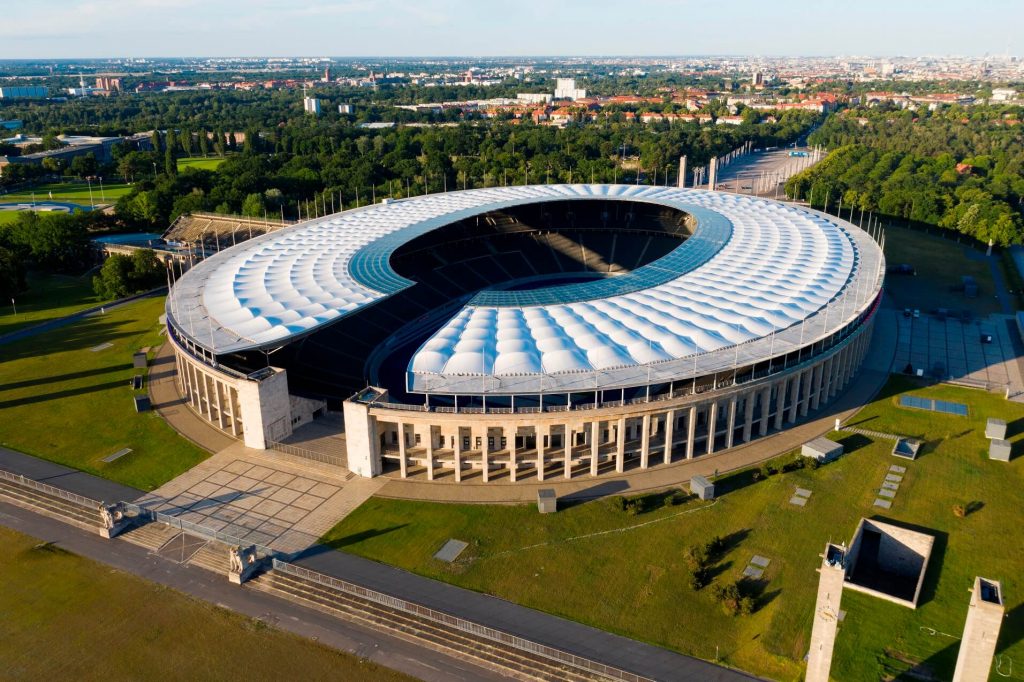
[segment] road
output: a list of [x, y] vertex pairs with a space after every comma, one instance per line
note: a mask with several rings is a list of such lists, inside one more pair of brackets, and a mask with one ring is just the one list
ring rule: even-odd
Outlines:
[[718, 170], [716, 189], [725, 191], [748, 194], [753, 193], [760, 196], [784, 198], [783, 183], [788, 177], [812, 165], [813, 156], [801, 157], [788, 156], [792, 151], [805, 152], [810, 155], [814, 153], [812, 149], [788, 147], [776, 150], [752, 153], [737, 159], [727, 166]]

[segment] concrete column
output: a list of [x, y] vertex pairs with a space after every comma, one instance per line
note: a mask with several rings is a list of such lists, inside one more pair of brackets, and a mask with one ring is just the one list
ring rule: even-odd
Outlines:
[[518, 431], [517, 427], [513, 426], [511, 430], [512, 432], [510, 436], [505, 436], [505, 428], [503, 426], [498, 436], [496, 436], [496, 448], [500, 448], [500, 438], [505, 437], [508, 446], [509, 458], [509, 470], [510, 482], [517, 482], [518, 464], [516, 442]]
[[997, 581], [976, 577], [973, 588], [957, 661], [952, 682], [985, 682], [989, 679], [991, 666], [1004, 616], [1004, 605], [1001, 585]]
[[811, 398], [811, 402], [810, 406], [813, 411], [819, 409], [823, 383], [823, 363], [818, 363], [813, 368], [812, 373], [813, 377], [811, 383], [813, 395]]
[[797, 419], [799, 402], [798, 402], [800, 386], [800, 375], [795, 375], [790, 378], [790, 403], [789, 414], [787, 419], [787, 423], [793, 424]]
[[737, 409], [737, 398], [735, 395], [730, 399], [728, 409], [727, 422], [726, 449], [733, 448], [735, 424]]
[[706, 443], [706, 454], [710, 454], [714, 453], [716, 424], [718, 416], [718, 400], [713, 400], [708, 407], [708, 417], [707, 421], [708, 439]]
[[481, 440], [481, 460], [482, 482], [489, 482], [489, 457], [490, 453], [489, 440], [489, 433], [490, 429], [485, 425], [482, 431], [483, 436]]
[[408, 464], [406, 443], [405, 426], [403, 422], [399, 421], [397, 424], [397, 432], [399, 449], [400, 469], [400, 475], [402, 478], [406, 478], [408, 474]]
[[800, 415], [804, 417], [808, 416], [811, 399], [813, 369], [807, 369], [802, 373], [803, 393], [800, 402]]
[[551, 430], [549, 425], [535, 427], [536, 453], [536, 463], [537, 477], [538, 481], [543, 481], [545, 476], [545, 455], [544, 438], [550, 438]]
[[687, 155], [682, 155], [679, 160], [679, 165], [678, 188], [685, 188], [686, 184], [687, 160]]
[[717, 164], [718, 160], [717, 157], [712, 157], [709, 164], [708, 185], [708, 189], [712, 191], [715, 190], [717, 177]]
[[427, 471], [427, 481], [433, 481], [435, 473], [434, 469], [435, 465], [434, 458], [434, 445], [433, 426], [428, 425], [426, 434], [426, 449]]
[[697, 406], [693, 404], [690, 408], [687, 418], [687, 432], [686, 455], [686, 459], [692, 459], [694, 456], [694, 447], [697, 413]]
[[761, 397], [761, 413], [759, 429], [759, 435], [763, 437], [763, 436], [767, 435], [769, 427], [770, 406], [771, 400], [771, 386], [769, 385], [762, 390]]
[[[829, 682], [829, 676], [838, 623], [845, 572], [842, 548], [828, 543], [819, 571], [819, 580], [805, 682]], [[830, 557], [840, 559], [830, 564]]]
[[454, 464], [455, 482], [462, 482], [462, 433], [461, 428], [457, 427], [454, 442]]
[[641, 468], [645, 469], [649, 468], [649, 450], [650, 442], [651, 418], [651, 414], [644, 414], [642, 420], [641, 449]]
[[836, 356], [834, 355], [828, 359], [825, 371], [826, 375], [826, 400], [830, 400], [836, 394], [836, 379], [835, 375], [836, 369]]
[[752, 433], [755, 396], [755, 391], [749, 391], [745, 394], [744, 413], [744, 423], [742, 435], [743, 443], [750, 442]]
[[591, 422], [591, 455], [590, 472], [592, 476], [598, 476], [599, 441], [600, 421], [595, 419], [595, 420]]
[[674, 410], [669, 410], [665, 415], [664, 441], [663, 460], [663, 464], [670, 464], [671, 462], [675, 422], [676, 414]]
[[782, 428], [782, 421], [785, 417], [785, 379], [775, 384], [778, 393], [775, 396], [775, 430], [779, 432]]
[[625, 437], [626, 421], [624, 417], [620, 417], [617, 423], [617, 429], [616, 438], [617, 436], [615, 467], [617, 473], [624, 473], [624, 453]]
[[566, 423], [564, 427], [563, 436], [564, 457], [563, 466], [565, 479], [571, 479], [572, 475], [572, 455], [573, 441], [575, 436], [576, 430]]

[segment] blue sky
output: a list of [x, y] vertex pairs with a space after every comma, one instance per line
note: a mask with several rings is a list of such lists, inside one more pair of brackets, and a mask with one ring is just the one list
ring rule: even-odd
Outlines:
[[181, 0], [13, 0], [4, 8], [0, 31], [0, 58], [33, 58], [141, 56], [594, 55], [737, 54], [756, 55], [924, 55], [1024, 53], [1024, 0], [732, 0], [727, 2], [680, 0]]

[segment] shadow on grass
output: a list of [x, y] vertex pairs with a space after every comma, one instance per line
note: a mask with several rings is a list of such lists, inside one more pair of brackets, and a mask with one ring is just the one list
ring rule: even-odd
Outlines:
[[373, 538], [377, 537], [402, 529], [409, 524], [401, 524], [379, 529], [369, 529], [355, 533], [339, 538], [322, 542], [306, 551], [302, 555], [303, 558], [328, 551], [339, 550], [345, 547], [357, 544]]
[[999, 653], [1004, 652], [1016, 645], [1024, 639], [1024, 601], [1006, 613], [1002, 630], [999, 639], [999, 645], [997, 648], [997, 660], [993, 667], [1001, 674], [1007, 672], [1004, 670], [999, 670]]
[[909, 530], [929, 535], [934, 537], [934, 542], [926, 570], [925, 576], [917, 606], [919, 608], [933, 599], [935, 595], [940, 573], [943, 565], [948, 544], [948, 533], [932, 528], [909, 523], [880, 515], [873, 515], [870, 520], [878, 521]]
[[0, 409], [15, 407], [92, 393], [120, 387], [128, 387], [128, 382], [121, 380], [72, 389], [69, 389], [4, 401], [0, 401]]
[[574, 492], [559, 498], [558, 502], [560, 508], [567, 508], [593, 499], [621, 494], [629, 489], [628, 482], [621, 480], [611, 480]]
[[1020, 418], [1007, 423], [1006, 439], [1008, 440], [1023, 433], [1024, 433], [1024, 418]]
[[740, 471], [734, 472], [719, 478], [714, 481], [715, 491], [715, 496], [719, 497], [742, 489], [761, 480], [758, 469], [746, 469]]
[[892, 678], [895, 682], [920, 682], [924, 680], [933, 680], [948, 679], [952, 675], [959, 647], [959, 641], [947, 645], [922, 661], [915, 662], [908, 656], [894, 650], [889, 649], [885, 652], [889, 658], [909, 666], [906, 670], [898, 673]]
[[741, 592], [746, 596], [751, 597], [754, 601], [754, 611], [755, 613], [765, 607], [781, 594], [781, 589], [770, 591], [766, 590], [771, 581], [764, 579], [755, 579], [747, 577], [743, 577], [739, 580], [741, 587]]
[[974, 500], [969, 502], [965, 505], [965, 516], [969, 516], [981, 510], [985, 506], [984, 502], [978, 500]]
[[138, 330], [117, 331], [122, 328], [131, 324], [132, 320], [110, 321], [102, 315], [82, 318], [71, 323], [43, 331], [36, 335], [16, 340], [3, 345], [0, 353], [5, 361], [15, 360], [47, 354], [64, 352], [81, 351], [101, 344], [136, 335]]
[[873, 443], [872, 439], [866, 436], [859, 434], [850, 434], [836, 441], [843, 446], [843, 454], [847, 455]]
[[121, 371], [130, 368], [132, 364], [126, 363], [99, 368], [49, 376], [9, 383], [0, 384], [0, 391], [5, 391], [51, 383], [74, 380], [94, 376], [111, 372]]

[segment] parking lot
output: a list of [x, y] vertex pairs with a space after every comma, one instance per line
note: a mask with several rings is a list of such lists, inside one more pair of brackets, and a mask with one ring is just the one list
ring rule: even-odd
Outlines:
[[[950, 380], [991, 390], [1005, 390], [1008, 386], [1012, 394], [1024, 389], [1018, 364], [1019, 339], [1012, 337], [1017, 333], [1013, 317], [996, 314], [977, 319], [964, 319], [961, 315], [949, 316], [921, 311], [920, 317], [900, 315], [898, 345], [893, 371], [904, 372], [909, 364], [914, 372], [921, 370], [924, 376], [940, 380]], [[991, 337], [991, 342], [983, 342], [983, 338]]]

